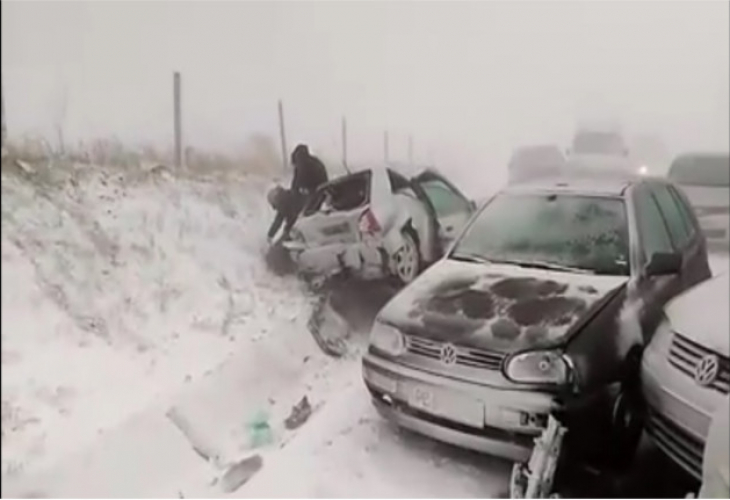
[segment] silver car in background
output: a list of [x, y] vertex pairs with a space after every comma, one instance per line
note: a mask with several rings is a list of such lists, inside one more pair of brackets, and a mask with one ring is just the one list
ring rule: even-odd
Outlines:
[[678, 157], [672, 162], [668, 174], [668, 178], [680, 186], [690, 200], [696, 213], [709, 244], [712, 248], [728, 250], [730, 246], [730, 154], [709, 154], [684, 154]]
[[729, 275], [725, 273], [701, 283], [678, 297], [665, 306], [665, 317], [643, 355], [641, 380], [648, 409], [647, 430], [659, 448], [674, 461], [698, 480], [702, 478], [702, 459], [712, 415], [721, 405], [726, 404], [730, 386], [730, 344]]

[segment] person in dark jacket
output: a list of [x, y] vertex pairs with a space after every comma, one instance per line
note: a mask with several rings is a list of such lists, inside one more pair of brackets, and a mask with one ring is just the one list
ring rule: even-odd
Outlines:
[[276, 212], [275, 218], [268, 232], [268, 241], [271, 243], [281, 226], [285, 223], [282, 239], [287, 237], [300, 212], [312, 194], [316, 192], [319, 187], [328, 181], [326, 166], [316, 157], [311, 155], [307, 146], [300, 143], [292, 152], [291, 161], [294, 167], [294, 173], [290, 189], [286, 190], [278, 186], [268, 193], [269, 202]]
[[328, 181], [328, 177], [326, 168], [322, 162], [315, 156], [311, 155], [307, 146], [303, 144], [299, 144], [293, 151], [291, 157], [291, 161], [294, 167], [294, 174], [291, 186], [291, 191], [295, 193], [302, 194], [307, 197], [313, 194], [320, 186]]
[[291, 190], [285, 189], [279, 186], [277, 186], [268, 193], [267, 198], [271, 206], [276, 212], [276, 216], [269, 229], [267, 235], [268, 242], [271, 242], [284, 223], [284, 229], [282, 234], [282, 238], [286, 238], [295, 222], [302, 207], [303, 196]]

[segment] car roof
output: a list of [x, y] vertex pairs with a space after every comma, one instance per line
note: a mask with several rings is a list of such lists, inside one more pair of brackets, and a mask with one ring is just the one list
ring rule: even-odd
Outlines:
[[545, 193], [576, 194], [596, 196], [602, 196], [623, 197], [629, 186], [649, 181], [653, 183], [667, 183], [666, 179], [644, 176], [624, 174], [614, 176], [593, 178], [589, 177], [559, 177], [541, 178], [507, 187], [503, 192], [516, 193]]

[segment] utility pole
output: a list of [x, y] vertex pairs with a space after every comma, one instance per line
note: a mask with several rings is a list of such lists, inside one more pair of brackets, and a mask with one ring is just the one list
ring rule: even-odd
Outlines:
[[175, 143], [174, 148], [174, 159], [176, 167], [182, 167], [182, 128], [181, 105], [181, 78], [179, 72], [174, 72], [174, 139]]
[[5, 115], [4, 106], [4, 85], [0, 82], [0, 95], [1, 123], [2, 147], [5, 147], [7, 132]]
[[413, 140], [412, 135], [409, 135], [408, 142], [408, 158], [409, 164], [412, 168], [414, 164], [413, 155]]
[[285, 125], [283, 105], [281, 98], [278, 102], [278, 113], [281, 145], [282, 155], [283, 169], [286, 170], [288, 163], [288, 150], [286, 142], [286, 138]]
[[389, 162], [389, 138], [388, 131], [384, 131], [384, 159], [386, 163]]
[[349, 169], [347, 163], [347, 124], [346, 119], [343, 115], [341, 124], [342, 144], [342, 161], [345, 169], [349, 174]]

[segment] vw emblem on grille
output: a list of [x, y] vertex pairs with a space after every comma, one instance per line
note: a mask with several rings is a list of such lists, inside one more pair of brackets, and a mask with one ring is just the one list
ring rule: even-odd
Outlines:
[[697, 383], [702, 386], [708, 386], [717, 378], [719, 370], [719, 359], [716, 355], [707, 355], [700, 359], [695, 368], [694, 378]]
[[457, 359], [457, 354], [456, 349], [452, 344], [448, 344], [448, 343], [443, 345], [440, 351], [440, 359], [443, 364], [448, 365], [454, 365]]

